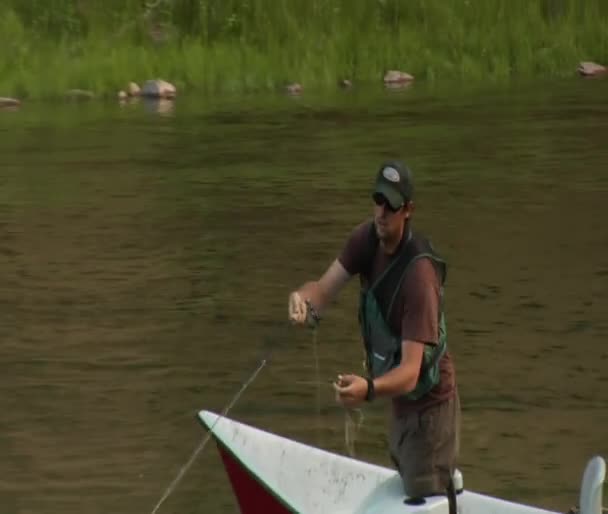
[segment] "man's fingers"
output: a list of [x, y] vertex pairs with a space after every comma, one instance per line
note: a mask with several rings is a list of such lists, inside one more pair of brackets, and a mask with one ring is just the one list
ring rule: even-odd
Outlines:
[[351, 385], [341, 386], [337, 384], [334, 384], [334, 390], [343, 397], [352, 397]]
[[303, 322], [306, 318], [306, 306], [300, 295], [296, 292], [290, 295], [289, 300], [289, 316], [292, 321], [297, 322]]
[[351, 374], [347, 374], [347, 375], [339, 375], [340, 383], [343, 386], [348, 386], [352, 384], [354, 382], [355, 376]]
[[336, 391], [336, 401], [341, 404], [346, 405], [347, 405], [355, 399], [349, 394], [339, 393], [341, 392]]
[[304, 302], [299, 301], [301, 302], [298, 302], [297, 309], [298, 321], [302, 322], [305, 321], [306, 317], [306, 307], [304, 303]]
[[290, 295], [289, 302], [289, 307], [292, 314], [298, 314], [299, 306], [298, 297], [297, 293], [293, 293], [295, 294]]
[[333, 387], [337, 394], [343, 395], [346, 389], [346, 388], [342, 386], [338, 383], [334, 382], [333, 385]]
[[300, 320], [302, 321], [305, 319], [306, 313], [306, 306], [298, 294], [298, 312]]

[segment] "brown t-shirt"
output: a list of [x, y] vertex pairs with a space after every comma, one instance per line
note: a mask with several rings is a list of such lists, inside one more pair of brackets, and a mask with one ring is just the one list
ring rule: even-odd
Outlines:
[[[431, 344], [438, 344], [438, 314], [440, 294], [440, 282], [432, 261], [426, 257], [415, 261], [405, 275], [387, 321], [394, 334], [400, 335], [401, 339]], [[375, 249], [371, 244], [370, 233], [372, 221], [366, 221], [357, 226], [352, 232], [338, 259], [347, 272], [352, 275], [359, 275], [362, 285], [367, 287], [374, 282], [399, 254], [402, 245], [391, 255], [386, 254], [378, 244]], [[399, 416], [412, 411], [419, 411], [453, 396], [456, 388], [454, 366], [448, 349], [440, 360], [440, 381], [426, 396], [414, 401], [393, 397], [393, 406], [395, 414]], [[390, 284], [388, 288], [378, 289], [375, 293], [380, 304], [387, 305], [394, 290], [394, 284]]]

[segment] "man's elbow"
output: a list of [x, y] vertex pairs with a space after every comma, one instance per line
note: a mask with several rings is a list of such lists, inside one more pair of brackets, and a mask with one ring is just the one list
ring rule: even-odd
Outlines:
[[402, 388], [401, 393], [403, 394], [407, 394], [411, 392], [415, 389], [418, 382], [419, 374], [418, 370], [408, 370], [406, 367], [404, 370], [404, 376]]

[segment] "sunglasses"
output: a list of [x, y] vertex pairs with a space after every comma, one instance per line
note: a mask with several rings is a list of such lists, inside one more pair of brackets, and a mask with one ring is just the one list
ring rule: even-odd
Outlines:
[[374, 193], [373, 195], [373, 199], [374, 203], [378, 206], [383, 206], [391, 212], [394, 213], [400, 210], [402, 206], [396, 207], [398, 208], [393, 208], [388, 201], [385, 196], [380, 193]]

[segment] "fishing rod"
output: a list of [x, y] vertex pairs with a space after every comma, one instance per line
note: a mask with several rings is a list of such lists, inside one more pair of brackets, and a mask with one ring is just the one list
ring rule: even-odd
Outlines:
[[[230, 410], [236, 403], [245, 391], [257, 377], [262, 370], [268, 363], [276, 350], [280, 347], [280, 339], [278, 343], [271, 344], [264, 354], [255, 370], [244, 383], [214, 422], [209, 428], [208, 432], [201, 442], [191, 455], [189, 459], [182, 467], [174, 479], [167, 488], [150, 514], [156, 514], [159, 508], [175, 489], [210, 439], [214, 428], [218, 421], [226, 416]], [[316, 329], [320, 322], [321, 318], [310, 302], [306, 299], [307, 311], [307, 321], [309, 325]]]

